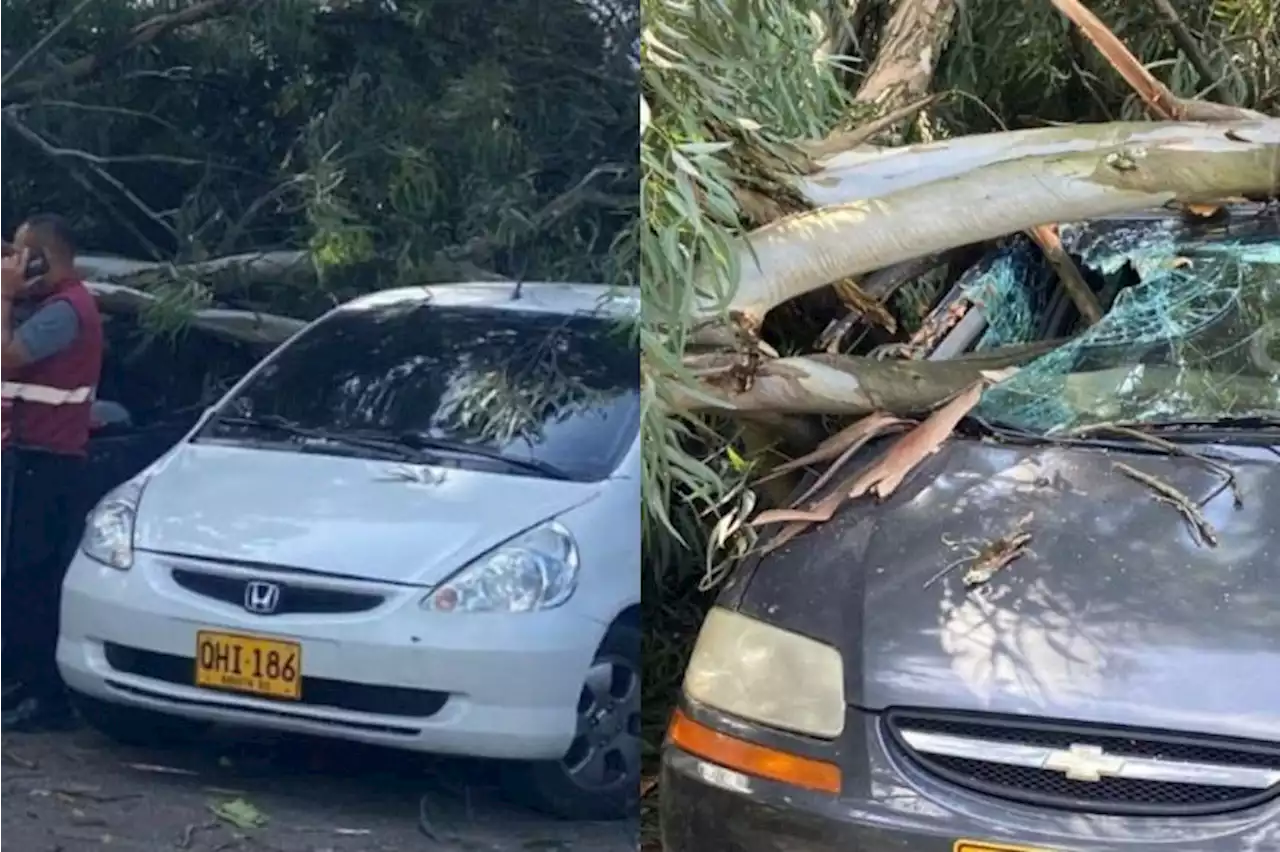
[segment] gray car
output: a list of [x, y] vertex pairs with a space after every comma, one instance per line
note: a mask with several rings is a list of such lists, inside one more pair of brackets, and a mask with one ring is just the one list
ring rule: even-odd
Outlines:
[[[702, 629], [664, 752], [660, 802], [666, 852], [1026, 852], [1031, 849], [1070, 852], [1259, 852], [1280, 849], [1280, 342], [1280, 231], [1273, 211], [1247, 207], [1224, 221], [1194, 228], [1163, 214], [1063, 230], [1098, 293], [1120, 289], [1104, 322], [1084, 331], [1038, 288], [1038, 268], [1006, 262], [1025, 247], [1002, 247], [975, 276], [995, 287], [977, 323], [956, 325], [932, 350], [956, 353], [1066, 334], [1071, 342], [992, 390], [952, 438], [883, 502], [849, 502], [833, 519], [735, 572]], [[1025, 288], [1013, 307], [1009, 279]]]

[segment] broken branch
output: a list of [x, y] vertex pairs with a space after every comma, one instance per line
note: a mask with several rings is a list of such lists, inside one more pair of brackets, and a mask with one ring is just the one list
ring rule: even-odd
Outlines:
[[1233, 106], [1179, 98], [1153, 76], [1114, 33], [1089, 9], [1079, 0], [1049, 0], [1052, 4], [1080, 30], [1147, 105], [1150, 111], [1158, 118], [1169, 120], [1192, 121], [1220, 121], [1265, 118], [1261, 113]]
[[1184, 517], [1204, 542], [1210, 546], [1216, 546], [1218, 542], [1216, 530], [1190, 498], [1171, 485], [1154, 476], [1121, 462], [1116, 462], [1113, 467], [1123, 474], [1145, 485], [1153, 491], [1159, 500], [1175, 507]]
[[1030, 230], [1029, 234], [1041, 249], [1046, 259], [1058, 275], [1065, 290], [1077, 309], [1088, 325], [1097, 324], [1103, 317], [1104, 309], [1078, 267], [1068, 253], [1062, 243], [1056, 225], [1041, 225]]

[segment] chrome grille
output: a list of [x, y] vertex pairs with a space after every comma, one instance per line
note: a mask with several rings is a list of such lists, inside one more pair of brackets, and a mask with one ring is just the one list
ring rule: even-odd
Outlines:
[[893, 745], [923, 769], [951, 783], [1005, 799], [1070, 810], [1129, 815], [1186, 815], [1219, 813], [1254, 806], [1280, 793], [1280, 744], [1186, 736], [1171, 733], [1112, 729], [1067, 723], [922, 712], [893, 711], [884, 718]]
[[[298, 614], [347, 614], [372, 610], [384, 601], [384, 596], [369, 592], [360, 592], [310, 585], [283, 582], [273, 578], [271, 582], [280, 589], [279, 603], [271, 615]], [[207, 573], [176, 567], [171, 573], [176, 584], [196, 594], [237, 606], [243, 606], [249, 579], [219, 574]]]

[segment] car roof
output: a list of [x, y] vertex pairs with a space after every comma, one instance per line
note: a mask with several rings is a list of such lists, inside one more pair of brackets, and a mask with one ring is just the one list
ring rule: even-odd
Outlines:
[[415, 286], [391, 289], [365, 295], [348, 302], [339, 309], [362, 309], [425, 302], [448, 307], [480, 307], [532, 312], [563, 314], [596, 314], [620, 319], [639, 316], [640, 307], [639, 291], [632, 288], [612, 288], [607, 285], [558, 282], [491, 282], [485, 281]]

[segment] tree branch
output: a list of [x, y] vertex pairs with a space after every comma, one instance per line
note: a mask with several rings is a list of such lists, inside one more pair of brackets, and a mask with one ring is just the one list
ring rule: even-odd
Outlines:
[[[1153, 0], [1156, 7], [1167, 21], [1174, 37], [1183, 52], [1201, 77], [1203, 85], [1212, 85], [1217, 83], [1220, 77], [1211, 67], [1199, 44], [1169, 0]], [[1219, 88], [1219, 99], [1229, 103], [1230, 94], [1224, 89]]]
[[29, 100], [57, 86], [93, 76], [126, 52], [149, 43], [174, 30], [226, 16], [246, 8], [256, 0], [204, 0], [179, 11], [154, 16], [134, 27], [126, 38], [100, 52], [79, 58], [53, 73], [11, 84], [5, 80], [3, 98], [5, 103]]
[[0, 88], [9, 86], [11, 79], [29, 62], [41, 54], [56, 37], [71, 24], [74, 18], [95, 0], [82, 0], [75, 7], [31, 48], [16, 61], [0, 78]]
[[[153, 210], [117, 178], [110, 174], [93, 160], [91, 155], [86, 155], [79, 160], [85, 163], [86, 167], [125, 198], [141, 213], [171, 236], [176, 242], [181, 243], [181, 238], [168, 222]], [[7, 109], [3, 111], [3, 123], [47, 156], [58, 162], [66, 158], [66, 150], [52, 144], [18, 120], [12, 110]]]
[[1049, 0], [1052, 4], [1079, 29], [1146, 104], [1150, 112], [1157, 117], [1167, 120], [1198, 121], [1224, 121], [1244, 119], [1264, 119], [1268, 117], [1253, 110], [1223, 104], [1179, 98], [1161, 82], [1155, 78], [1114, 33], [1080, 0]]
[[[590, 205], [618, 207], [635, 202], [633, 197], [623, 200], [592, 189], [590, 184], [603, 174], [618, 177], [625, 173], [626, 168], [618, 165], [596, 166], [572, 187], [548, 203], [530, 218], [519, 239], [528, 239], [540, 233], [579, 207]], [[470, 240], [463, 244], [442, 249], [438, 254], [439, 261], [456, 263], [465, 260], [481, 260], [494, 252], [508, 247], [504, 241], [493, 233]]]

